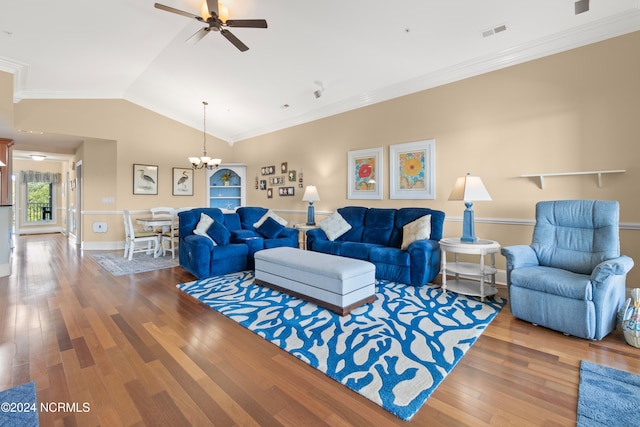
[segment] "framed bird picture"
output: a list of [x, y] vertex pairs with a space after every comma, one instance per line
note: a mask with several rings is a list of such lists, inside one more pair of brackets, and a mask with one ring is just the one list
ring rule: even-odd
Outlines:
[[156, 165], [133, 164], [133, 195], [158, 195], [158, 166]]
[[173, 175], [173, 196], [193, 196], [193, 169], [189, 168], [178, 168], [174, 167], [172, 177]]

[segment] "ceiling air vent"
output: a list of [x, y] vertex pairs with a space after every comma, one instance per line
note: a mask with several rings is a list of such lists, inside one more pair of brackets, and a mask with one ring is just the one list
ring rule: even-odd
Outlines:
[[507, 26], [506, 24], [502, 24], [482, 31], [482, 36], [486, 38], [487, 37], [503, 32], [507, 30]]
[[575, 2], [575, 15], [576, 15], [589, 11], [589, 0], [580, 0]]

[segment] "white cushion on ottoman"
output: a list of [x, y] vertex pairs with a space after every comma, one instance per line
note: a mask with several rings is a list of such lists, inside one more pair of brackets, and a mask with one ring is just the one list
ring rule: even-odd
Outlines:
[[280, 247], [255, 252], [255, 273], [256, 281], [274, 285], [303, 297], [310, 297], [314, 302], [321, 303], [334, 311], [344, 314], [356, 306], [374, 300], [375, 290], [375, 267], [371, 262], [310, 251], [306, 251], [288, 247]]

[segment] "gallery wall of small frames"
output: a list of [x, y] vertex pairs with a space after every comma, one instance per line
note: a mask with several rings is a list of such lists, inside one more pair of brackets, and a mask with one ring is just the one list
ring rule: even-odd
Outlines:
[[260, 170], [260, 176], [256, 174], [255, 181], [255, 189], [267, 192], [267, 197], [271, 199], [276, 191], [279, 196], [284, 197], [295, 196], [296, 183], [298, 188], [303, 188], [304, 182], [302, 170], [298, 171], [288, 168], [288, 162], [281, 162], [279, 170], [275, 165], [263, 166]]

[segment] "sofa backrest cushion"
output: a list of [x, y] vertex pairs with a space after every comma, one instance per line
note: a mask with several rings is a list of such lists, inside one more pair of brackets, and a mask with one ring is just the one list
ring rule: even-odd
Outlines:
[[534, 228], [532, 247], [536, 253], [541, 265], [567, 270], [581, 274], [590, 274], [598, 263], [610, 259], [620, 256], [619, 243], [619, 206], [618, 201], [584, 200], [539, 201], [536, 206], [536, 224]]
[[236, 213], [225, 213], [224, 216], [224, 224], [226, 228], [230, 231], [234, 230], [240, 230], [242, 229], [239, 215]]
[[369, 208], [353, 206], [349, 206], [347, 207], [339, 208], [338, 211], [343, 218], [353, 227], [337, 239], [337, 241], [342, 241], [361, 242], [364, 229], [365, 216]]
[[193, 234], [193, 231], [196, 227], [200, 219], [201, 214], [204, 213], [220, 223], [224, 223], [224, 216], [221, 210], [217, 208], [197, 208], [189, 210], [178, 212], [179, 222], [179, 236], [182, 238]]
[[421, 217], [427, 215], [431, 215], [431, 227], [430, 240], [434, 240], [438, 241], [442, 238], [445, 214], [444, 212], [427, 208], [408, 207], [410, 208], [401, 208], [396, 211], [394, 228], [389, 241], [389, 246], [400, 248], [403, 240], [403, 227], [407, 224], [412, 222]]
[[394, 226], [394, 220], [396, 212], [396, 209], [391, 209], [369, 208], [365, 216], [363, 235], [361, 241], [364, 243], [378, 244], [388, 246]]
[[242, 229], [256, 231], [255, 227], [252, 225], [262, 218], [264, 214], [269, 210], [261, 207], [241, 207], [236, 210], [236, 212], [239, 216]]

